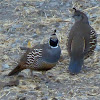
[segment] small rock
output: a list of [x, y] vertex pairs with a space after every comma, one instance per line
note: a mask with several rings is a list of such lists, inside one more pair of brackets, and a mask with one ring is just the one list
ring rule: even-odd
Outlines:
[[37, 100], [37, 96], [33, 95], [34, 96], [27, 95], [26, 99], [24, 100]]
[[14, 43], [14, 44], [11, 45], [12, 48], [14, 48], [18, 45]]
[[32, 38], [37, 38], [38, 36], [38, 34], [34, 34], [33, 33]]
[[30, 91], [29, 90], [28, 95], [36, 95], [34, 91]]
[[9, 82], [4, 85], [6, 86], [10, 86], [8, 87], [14, 86], [18, 86], [19, 84], [19, 80], [15, 80], [13, 81], [9, 81]]
[[0, 90], [3, 88], [5, 83], [0, 81]]
[[44, 97], [40, 100], [48, 100], [48, 98], [46, 97]]
[[3, 59], [8, 59], [8, 57], [9, 56], [5, 55], [4, 54]]
[[12, 28], [19, 28], [23, 26], [20, 24], [13, 24]]
[[0, 27], [0, 32], [3, 31], [2, 27], [1, 29]]
[[18, 98], [18, 100], [26, 100], [26, 97], [20, 97], [22, 98]]
[[56, 98], [52, 98], [52, 100], [59, 100]]
[[26, 82], [24, 81], [22, 81], [22, 85], [26, 85]]
[[2, 64], [2, 70], [8, 69], [9, 67], [9, 65], [7, 64]]
[[25, 77], [23, 78], [27, 77], [27, 74], [25, 72], [22, 72], [18, 74], [19, 79], [20, 78], [22, 78]]
[[98, 44], [96, 47], [96, 51], [100, 51], [100, 46]]
[[61, 82], [58, 78], [56, 81], [57, 83], [61, 83]]
[[33, 89], [38, 90], [42, 87], [38, 86], [37, 86]]

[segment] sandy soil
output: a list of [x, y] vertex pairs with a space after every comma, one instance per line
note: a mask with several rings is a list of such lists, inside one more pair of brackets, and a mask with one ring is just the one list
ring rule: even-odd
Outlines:
[[[46, 0], [0, 0], [0, 100], [100, 100], [100, 0]], [[67, 37], [69, 31], [74, 22], [71, 18], [71, 15], [69, 11], [74, 6], [83, 11], [88, 15], [91, 26], [96, 30], [98, 38], [98, 42], [97, 47], [93, 56], [92, 56], [86, 60], [85, 61], [86, 69], [84, 69], [77, 75], [73, 76], [69, 74], [67, 70], [69, 62], [69, 59], [66, 47]], [[62, 55], [66, 57], [63, 61], [58, 63], [56, 67], [46, 73], [47, 76], [49, 80], [48, 82], [43, 76], [41, 72], [37, 72], [33, 71], [34, 77], [29, 76], [29, 70], [25, 70], [23, 71], [17, 76], [10, 77], [6, 76], [18, 63], [19, 60], [21, 56], [21, 55], [25, 52], [20, 50], [20, 46], [27, 46], [27, 45], [30, 40], [31, 45], [33, 46], [39, 43], [44, 43], [48, 42], [49, 37], [51, 33], [53, 33], [53, 29], [57, 29], [57, 35], [59, 39], [61, 48], [62, 50]], [[59, 22], [63, 20], [66, 20], [70, 22]]]

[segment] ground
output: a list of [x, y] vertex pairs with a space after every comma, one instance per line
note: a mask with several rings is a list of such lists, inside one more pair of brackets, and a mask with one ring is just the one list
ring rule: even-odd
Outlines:
[[[81, 1], [75, 0], [0, 0], [0, 100], [100, 100], [100, 0], [79, 0]], [[97, 33], [98, 42], [95, 51], [94, 55], [89, 58], [85, 61], [85, 65], [87, 66], [85, 70], [84, 69], [77, 75], [70, 75], [68, 72], [69, 58], [66, 47], [67, 40], [67, 36], [74, 21], [72, 20], [70, 10], [73, 7], [75, 7], [85, 12], [89, 18], [89, 21], [91, 25], [95, 30]], [[21, 56], [25, 51], [20, 50], [21, 45], [26, 47], [29, 41], [31, 43], [32, 47], [37, 44], [41, 43], [42, 44], [48, 42], [49, 37], [53, 32], [55, 28], [57, 31], [57, 35], [59, 39], [61, 48], [62, 50], [62, 55], [66, 57], [63, 61], [58, 63], [54, 68], [49, 71], [46, 72], [46, 76], [48, 77], [49, 81], [46, 80], [43, 76], [41, 72], [39, 72], [33, 71], [34, 78], [29, 75], [30, 71], [29, 70], [25, 70], [23, 71], [17, 76], [8, 77], [7, 75], [18, 63]], [[63, 22], [66, 21], [68, 22]]]

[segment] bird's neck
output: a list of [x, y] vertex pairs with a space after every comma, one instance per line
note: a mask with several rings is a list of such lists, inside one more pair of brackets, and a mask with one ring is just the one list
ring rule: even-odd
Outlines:
[[76, 24], [81, 24], [79, 25], [84, 24], [89, 24], [89, 23], [88, 19], [81, 19], [83, 20], [75, 21]]
[[81, 21], [77, 21], [77, 23], [76, 21], [74, 25], [78, 27], [84, 26], [85, 25], [89, 25], [89, 24], [88, 20], [87, 22]]

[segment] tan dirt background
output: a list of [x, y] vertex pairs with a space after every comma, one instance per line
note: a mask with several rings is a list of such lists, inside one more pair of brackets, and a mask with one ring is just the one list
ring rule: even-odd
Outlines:
[[[0, 100], [100, 100], [100, 0], [0, 0]], [[75, 21], [71, 19], [71, 13], [68, 11], [73, 7], [75, 7], [85, 12], [89, 18], [89, 21], [92, 27], [96, 30], [97, 34], [98, 42], [94, 55], [89, 58], [85, 60], [85, 64], [87, 67], [81, 71], [82, 72], [77, 75], [73, 76], [69, 74], [67, 70], [69, 62], [69, 59], [66, 47], [67, 40], [67, 36], [70, 29], [74, 22]], [[62, 50], [62, 55], [66, 57], [63, 61], [58, 63], [56, 67], [49, 71], [45, 73], [50, 81], [45, 80], [41, 72], [37, 72], [33, 71], [34, 77], [34, 78], [29, 75], [30, 71], [29, 70], [25, 70], [21, 72], [18, 76], [14, 76], [10, 77], [6, 76], [18, 63], [19, 60], [21, 56], [25, 51], [20, 51], [20, 46], [27, 46], [29, 40], [32, 46], [33, 46], [39, 43], [44, 43], [48, 42], [48, 41], [50, 34], [52, 34], [54, 29], [57, 29], [57, 35], [59, 39], [61, 48]], [[59, 22], [63, 20], [70, 21], [68, 22]]]

